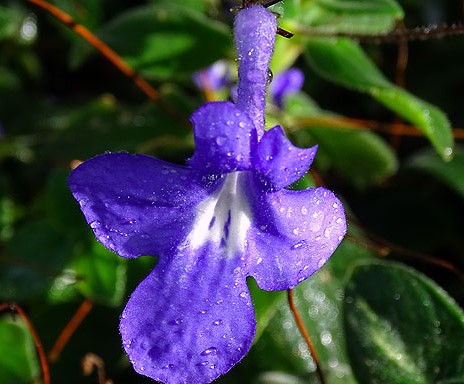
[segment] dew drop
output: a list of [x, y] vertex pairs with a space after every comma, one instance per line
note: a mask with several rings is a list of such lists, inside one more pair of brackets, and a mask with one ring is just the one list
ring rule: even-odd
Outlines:
[[247, 297], [247, 293], [244, 291], [242, 292], [238, 295], [242, 298], [246, 298]]
[[303, 215], [307, 215], [308, 211], [306, 207], [304, 205], [301, 209], [302, 216]]
[[303, 240], [295, 244], [290, 248], [293, 250], [295, 250], [305, 246], [306, 245], [306, 241]]
[[168, 324], [173, 325], [179, 325], [183, 323], [185, 321], [181, 318], [177, 318], [179, 319], [172, 320], [168, 322]]
[[203, 367], [209, 364], [209, 361], [203, 361], [202, 362], [195, 364], [198, 365], [196, 366]]
[[228, 139], [224, 136], [218, 136], [216, 139], [216, 144], [220, 146], [222, 146], [227, 140]]
[[215, 321], [214, 320], [213, 325], [218, 326], [224, 323], [223, 322], [221, 319], [219, 319]]
[[205, 350], [200, 353], [201, 356], [213, 356], [217, 354], [217, 348], [215, 347], [211, 347]]
[[332, 336], [330, 332], [325, 331], [323, 332], [322, 332], [320, 336], [321, 338], [321, 343], [325, 346], [330, 345], [332, 342]]

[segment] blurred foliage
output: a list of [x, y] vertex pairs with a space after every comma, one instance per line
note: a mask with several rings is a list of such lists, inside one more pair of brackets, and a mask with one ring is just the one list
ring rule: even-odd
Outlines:
[[[464, 37], [458, 36], [410, 43], [405, 89], [394, 84], [398, 45], [379, 40], [353, 39], [350, 34], [369, 36], [388, 33], [401, 23], [408, 27], [458, 22], [463, 13], [459, 2], [400, 0], [288, 0], [271, 7], [280, 16], [278, 25], [295, 33], [294, 39], [278, 38], [271, 69], [276, 74], [291, 66], [299, 66], [307, 75], [303, 91], [287, 99], [283, 109], [269, 105], [268, 123], [281, 123], [293, 141], [301, 146], [320, 145], [311, 176], [299, 182], [301, 187], [323, 182], [344, 199], [350, 222], [350, 233], [324, 268], [294, 290], [295, 300], [319, 354], [327, 383], [464, 383], [464, 289], [464, 161], [462, 144], [454, 142], [451, 127], [464, 127], [463, 94]], [[120, 0], [54, 0], [54, 4], [109, 44], [159, 91], [164, 105], [148, 101], [134, 84], [72, 31], [26, 0], [5, 0], [0, 6], [0, 293], [2, 302], [15, 302], [24, 307], [48, 353], [82, 301], [92, 300], [94, 307], [65, 346], [58, 360], [50, 365], [52, 383], [96, 383], [96, 376], [84, 377], [80, 363], [89, 351], [102, 358], [107, 374], [115, 383], [148, 383], [152, 381], [135, 374], [123, 352], [118, 333], [118, 317], [130, 293], [157, 261], [152, 256], [125, 261], [103, 248], [94, 239], [66, 185], [67, 174], [77, 162], [106, 151], [126, 151], [149, 154], [181, 164], [193, 153], [193, 140], [187, 116], [205, 101], [205, 96], [192, 82], [192, 73], [222, 58], [234, 67], [235, 55], [231, 33], [233, 16], [230, 10], [238, 2], [213, 0], [155, 0], [128, 2]], [[248, 356], [218, 383], [317, 383], [315, 365], [293, 319], [283, 292], [262, 292], [250, 280], [258, 321], [257, 338]], [[22, 319], [6, 310], [0, 313], [0, 381], [4, 384], [39, 383], [41, 368], [33, 340]], [[421, 136], [407, 136], [405, 123], [416, 127]], [[368, 129], [373, 121], [384, 128], [381, 133]]]

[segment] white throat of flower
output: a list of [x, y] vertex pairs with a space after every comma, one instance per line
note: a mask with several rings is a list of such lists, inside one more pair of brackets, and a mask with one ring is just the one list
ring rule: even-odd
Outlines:
[[181, 249], [189, 246], [194, 250], [205, 245], [209, 242], [219, 247], [223, 247], [225, 257], [234, 257], [238, 252], [243, 253], [245, 246], [246, 234], [251, 225], [251, 211], [244, 192], [245, 182], [245, 175], [241, 172], [234, 172], [227, 175], [222, 186], [212, 195], [199, 204], [196, 210], [196, 216], [191, 230], [184, 243], [178, 247]]

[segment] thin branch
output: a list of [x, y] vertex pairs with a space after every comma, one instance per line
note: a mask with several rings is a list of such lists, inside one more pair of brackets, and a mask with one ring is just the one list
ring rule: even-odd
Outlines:
[[[302, 127], [309, 127], [314, 126], [332, 128], [342, 128], [351, 129], [370, 130], [390, 134], [399, 132], [401, 135], [408, 136], [423, 136], [423, 133], [417, 128], [411, 125], [399, 123], [385, 123], [372, 120], [368, 120], [345, 117], [333, 116], [317, 116], [313, 117], [293, 118], [290, 123], [285, 125], [285, 127], [293, 131]], [[452, 134], [455, 139], [464, 139], [464, 128], [453, 128]]]
[[66, 344], [79, 326], [86, 317], [93, 307], [93, 304], [90, 300], [86, 299], [79, 307], [71, 319], [62, 331], [56, 341], [48, 355], [51, 362], [55, 362], [58, 358]]
[[325, 381], [323, 373], [317, 353], [306, 328], [296, 307], [293, 298], [293, 292], [290, 288], [287, 292], [287, 296], [290, 309], [294, 317], [300, 332], [302, 335], [309, 349], [314, 362], [316, 366], [316, 372], [319, 380], [321, 384], [325, 384]]
[[452, 24], [448, 25], [419, 27], [412, 29], [396, 29], [388, 33], [380, 34], [349, 33], [341, 32], [325, 31], [320, 29], [314, 28], [296, 27], [295, 32], [304, 35], [314, 37], [345, 37], [364, 42], [387, 43], [397, 43], [405, 40], [409, 41], [426, 40], [433, 38], [440, 38], [464, 34], [464, 25], [460, 24]]

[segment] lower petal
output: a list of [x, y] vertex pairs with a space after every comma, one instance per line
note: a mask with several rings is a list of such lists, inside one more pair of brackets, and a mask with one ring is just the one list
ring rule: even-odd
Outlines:
[[248, 273], [255, 278], [260, 288], [267, 290], [279, 290], [292, 288], [321, 268], [335, 250], [343, 238], [346, 232], [346, 220], [341, 202], [329, 191], [324, 188], [318, 188], [300, 191], [282, 190], [278, 192], [258, 195], [253, 199], [252, 207], [255, 223], [248, 237], [249, 257], [247, 264]]
[[250, 347], [255, 331], [255, 321], [251, 298], [241, 269], [236, 267], [237, 259], [216, 258], [212, 246], [206, 246], [196, 251], [195, 255], [186, 253], [178, 254], [169, 262], [163, 259], [133, 293], [121, 317], [120, 329], [126, 351], [136, 371], [153, 379], [167, 384], [196, 383], [208, 383], [227, 372], [243, 357]]

